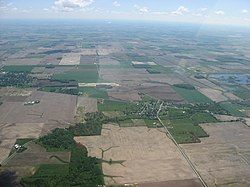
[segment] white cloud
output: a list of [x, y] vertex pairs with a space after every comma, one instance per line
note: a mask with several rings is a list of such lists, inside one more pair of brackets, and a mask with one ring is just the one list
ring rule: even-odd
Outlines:
[[148, 7], [143, 6], [145, 7], [141, 7], [136, 4], [134, 6], [139, 12], [140, 13], [144, 14], [142, 13], [148, 13], [149, 11]]
[[215, 11], [216, 16], [217, 15], [221, 15], [221, 16], [225, 15], [225, 12], [221, 10], [217, 10], [219, 11]]
[[244, 9], [242, 11], [243, 15], [244, 14], [248, 13], [248, 10]]
[[180, 6], [177, 10], [172, 12], [172, 14], [177, 15], [183, 15], [185, 13], [189, 12], [188, 8], [184, 7], [185, 6]]
[[115, 7], [120, 7], [121, 6], [119, 2], [115, 1], [113, 3], [114, 8]]
[[90, 5], [95, 1], [93, 0], [55, 0], [54, 5], [52, 8], [53, 9], [59, 11], [59, 10], [64, 11], [69, 11], [80, 10], [85, 8]]
[[201, 8], [200, 11], [203, 12], [207, 11], [208, 9], [204, 7], [205, 8]]

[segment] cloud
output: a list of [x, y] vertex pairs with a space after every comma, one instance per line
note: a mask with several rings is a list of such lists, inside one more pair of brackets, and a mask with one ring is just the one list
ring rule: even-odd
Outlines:
[[120, 3], [119, 3], [116, 1], [114, 1], [113, 4], [114, 7], [120, 7], [121, 6]]
[[180, 6], [177, 10], [172, 12], [172, 14], [177, 15], [183, 15], [185, 13], [189, 12], [188, 8], [184, 7], [185, 6]]
[[208, 9], [204, 7], [205, 8], [201, 8], [200, 11], [203, 12], [207, 11]]
[[16, 11], [19, 9], [12, 4], [14, 3], [7, 3], [7, 5], [4, 1], [0, 1], [0, 11], [5, 12]]
[[244, 9], [242, 11], [243, 15], [244, 14], [248, 13], [248, 10]]
[[225, 12], [221, 10], [217, 10], [219, 11], [215, 11], [216, 16], [217, 15], [221, 15], [221, 16], [225, 15]]
[[80, 10], [85, 8], [90, 5], [95, 1], [93, 0], [55, 0], [54, 4], [55, 5], [51, 8], [58, 11], [62, 10], [60, 11], [68, 11], [66, 12], [71, 11]]
[[139, 12], [139, 13], [143, 14], [144, 13], [148, 13], [149, 11], [148, 7], [143, 6], [145, 7], [141, 7], [136, 4], [134, 6]]

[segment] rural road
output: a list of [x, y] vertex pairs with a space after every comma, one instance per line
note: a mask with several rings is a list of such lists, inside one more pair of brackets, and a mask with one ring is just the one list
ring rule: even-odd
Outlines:
[[185, 152], [176, 141], [167, 128], [159, 117], [159, 114], [162, 108], [163, 102], [162, 102], [160, 106], [158, 111], [157, 112], [157, 118], [165, 130], [167, 134], [167, 135], [173, 142], [176, 146], [177, 148], [188, 163], [189, 164], [191, 168], [197, 176], [200, 181], [204, 187], [208, 187], [207, 185], [203, 179], [200, 174], [195, 167], [189, 158], [186, 154]]

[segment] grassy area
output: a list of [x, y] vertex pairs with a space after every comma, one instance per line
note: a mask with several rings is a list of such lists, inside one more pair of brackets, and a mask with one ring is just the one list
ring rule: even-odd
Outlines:
[[94, 83], [98, 82], [99, 77], [98, 70], [96, 65], [80, 65], [82, 66], [78, 66], [75, 69], [64, 73], [56, 74], [52, 77], [53, 79], [62, 80], [75, 80], [82, 83]]
[[173, 89], [179, 94], [186, 100], [189, 102], [194, 103], [212, 103], [212, 100], [211, 100], [207, 97], [199, 92], [200, 91], [195, 90], [187, 89], [174, 86], [173, 85]]
[[81, 87], [78, 89], [80, 90], [78, 91], [83, 93], [83, 95], [89, 96], [87, 97], [98, 98], [107, 99], [109, 98], [107, 93], [106, 89], [99, 88], [85, 87]]
[[103, 103], [99, 103], [98, 106], [98, 110], [101, 111], [125, 111], [127, 109], [133, 107], [131, 108], [135, 107], [135, 104], [126, 102], [115, 101], [109, 100], [104, 100], [104, 102]]
[[30, 73], [35, 66], [29, 65], [12, 65], [10, 66], [5, 66], [3, 67], [3, 71], [10, 72], [23, 72]]
[[237, 104], [233, 104], [229, 102], [224, 102], [220, 103], [220, 106], [227, 111], [229, 111], [227, 112], [233, 116], [241, 117], [245, 117], [245, 114], [241, 111], [239, 110], [244, 110], [245, 108]]

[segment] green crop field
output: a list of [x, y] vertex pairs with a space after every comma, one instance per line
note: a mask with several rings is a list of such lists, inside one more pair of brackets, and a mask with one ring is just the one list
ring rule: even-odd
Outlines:
[[190, 117], [190, 118], [194, 124], [207, 123], [214, 123], [219, 121], [215, 118], [215, 117], [208, 113], [195, 113], [195, 114]]
[[173, 85], [173, 89], [179, 94], [186, 100], [192, 103], [210, 103], [213, 101], [211, 100], [207, 97], [196, 90], [187, 89], [174, 86]]
[[56, 74], [52, 77], [53, 79], [62, 80], [75, 80], [81, 83], [94, 83], [98, 82], [99, 76], [98, 72], [97, 67], [96, 65], [80, 65], [82, 66], [77, 66], [79, 67], [75, 69], [68, 72], [57, 74]]
[[224, 109], [229, 112], [229, 114], [233, 115], [234, 116], [241, 117], [245, 117], [245, 114], [241, 111], [239, 110], [244, 110], [245, 108], [239, 105], [230, 103], [231, 102], [224, 102], [220, 103], [220, 106]]
[[106, 100], [104, 100], [103, 104], [101, 103], [98, 104], [98, 110], [101, 111], [125, 111], [125, 110], [135, 106], [135, 104], [131, 103], [122, 102], [118, 101]]
[[5, 66], [3, 67], [3, 71], [10, 72], [23, 72], [30, 73], [35, 66], [27, 65], [19, 65], [21, 66], [17, 65], [14, 65], [10, 66]]
[[191, 143], [200, 142], [199, 138], [208, 136], [206, 132], [198, 125], [193, 124], [192, 120], [184, 119], [180, 119], [182, 120], [171, 120], [170, 123], [172, 125], [168, 126], [170, 132], [178, 143]]

